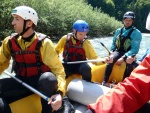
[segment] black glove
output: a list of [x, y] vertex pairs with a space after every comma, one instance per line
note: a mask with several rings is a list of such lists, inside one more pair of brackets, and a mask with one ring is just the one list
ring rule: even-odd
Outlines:
[[62, 100], [62, 107], [60, 108], [56, 111], [53, 112], [55, 113], [75, 113], [75, 110], [73, 106], [69, 101], [68, 97], [66, 96], [64, 96]]

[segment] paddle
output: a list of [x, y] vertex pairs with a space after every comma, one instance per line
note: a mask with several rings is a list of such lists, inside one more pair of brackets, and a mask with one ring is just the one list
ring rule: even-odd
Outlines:
[[[83, 61], [79, 61], [69, 62], [61, 62], [64, 64], [74, 64], [83, 63], [96, 62], [100, 62], [105, 63], [105, 61], [103, 60], [87, 60]], [[100, 43], [108, 52], [110, 56], [111, 53], [110, 52], [105, 45], [101, 42]]]
[[[61, 62], [64, 64], [74, 64], [83, 63], [96, 62], [100, 62], [105, 63], [105, 61], [100, 59], [98, 60], [91, 60], [79, 61], [67, 62]], [[111, 53], [110, 52], [105, 45], [101, 42], [100, 43], [108, 52], [110, 56]]]
[[100, 43], [107, 51], [110, 57], [111, 52], [110, 54], [110, 52], [105, 45], [101, 42]]
[[79, 61], [67, 62], [61, 62], [64, 64], [74, 64], [83, 63], [96, 62], [100, 62], [105, 63], [105, 61], [101, 59], [96, 59], [98, 60], [91, 60]]
[[34, 88], [22, 81], [10, 73], [6, 71], [3, 72], [6, 74], [17, 81], [18, 82], [33, 92], [38, 95], [42, 98], [46, 100], [47, 101], [51, 100], [50, 99], [50, 98], [46, 96]]

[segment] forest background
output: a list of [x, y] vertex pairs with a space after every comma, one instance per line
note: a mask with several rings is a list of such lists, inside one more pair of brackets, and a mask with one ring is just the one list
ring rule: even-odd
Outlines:
[[144, 33], [148, 32], [145, 28], [145, 24], [147, 16], [150, 11], [150, 0], [0, 0], [0, 41], [4, 39], [7, 36], [14, 32], [13, 27], [11, 24], [13, 17], [12, 19], [11, 13], [12, 9], [18, 6], [22, 5], [26, 5], [32, 7], [37, 11], [39, 18], [38, 25], [36, 29], [36, 31], [43, 33], [50, 36], [54, 39], [58, 39], [64, 35], [70, 32], [72, 32], [72, 26], [75, 21], [79, 19], [86, 20], [84, 21], [88, 22], [90, 27], [89, 38], [106, 36], [111, 35], [113, 35], [114, 31], [118, 28], [123, 26], [122, 22], [124, 13], [127, 11], [131, 11], [135, 12], [136, 16], [136, 18], [134, 24], [140, 31]]

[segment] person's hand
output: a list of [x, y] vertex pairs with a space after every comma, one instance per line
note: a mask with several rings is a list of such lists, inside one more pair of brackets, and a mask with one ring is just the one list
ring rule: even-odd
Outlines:
[[112, 52], [114, 51], [110, 51], [110, 54], [114, 53]]
[[54, 94], [56, 95], [52, 95], [50, 101], [49, 100], [48, 104], [51, 104], [52, 109], [56, 111], [62, 106], [62, 98], [60, 94]]
[[126, 63], [131, 64], [135, 61], [136, 57], [134, 56], [135, 57], [129, 56], [128, 58], [127, 56]]
[[106, 57], [106, 63], [113, 63], [113, 57], [109, 56], [110, 57]]
[[121, 66], [124, 61], [124, 59], [122, 57], [120, 58], [116, 61], [116, 65]]
[[89, 108], [85, 113], [93, 113]]

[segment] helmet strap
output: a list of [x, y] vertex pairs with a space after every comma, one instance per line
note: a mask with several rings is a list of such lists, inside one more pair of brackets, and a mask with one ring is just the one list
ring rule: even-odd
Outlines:
[[23, 30], [20, 34], [21, 36], [26, 32], [28, 31], [30, 27], [26, 28], [26, 21], [28, 20], [24, 20]]
[[74, 34], [74, 39], [78, 40], [77, 37], [77, 30]]

